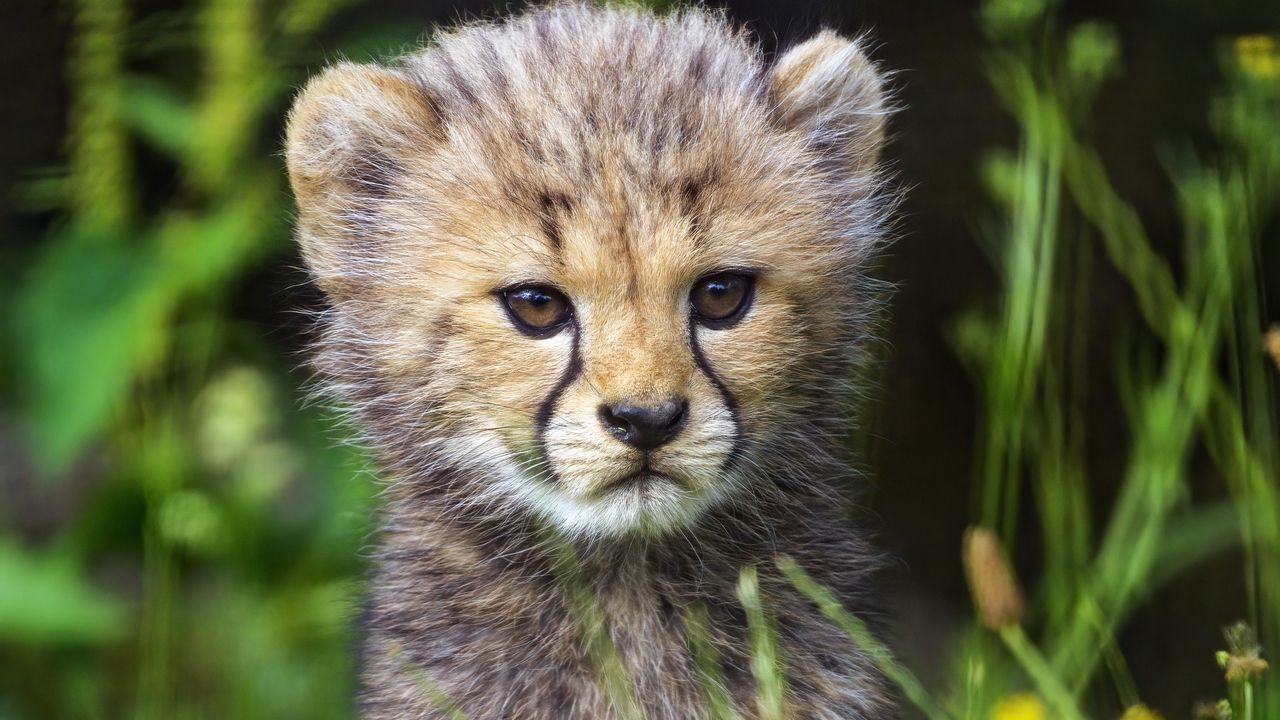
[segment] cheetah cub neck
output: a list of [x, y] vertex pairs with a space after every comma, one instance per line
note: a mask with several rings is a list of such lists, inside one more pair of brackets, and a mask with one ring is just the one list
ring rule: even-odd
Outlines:
[[[850, 596], [870, 554], [838, 518], [846, 410], [878, 290], [864, 275], [890, 205], [877, 166], [886, 109], [881, 77], [856, 43], [825, 31], [767, 64], [753, 41], [718, 15], [693, 9], [659, 17], [635, 8], [556, 3], [498, 23], [458, 27], [389, 66], [339, 63], [309, 82], [290, 112], [285, 155], [299, 211], [297, 236], [309, 271], [328, 299], [318, 363], [334, 391], [353, 408], [390, 486], [372, 609], [368, 713], [401, 718], [389, 708], [429, 706], [388, 656], [398, 646], [476, 717], [595, 717], [596, 684], [571, 680], [582, 659], [574, 641], [555, 646], [561, 605], [536, 579], [546, 567], [533, 526], [551, 527], [584, 549], [588, 577], [596, 586], [652, 717], [699, 717], [679, 681], [678, 608], [731, 592], [737, 568], [780, 550], [817, 559], [840, 551], [842, 566], [817, 573]], [[808, 639], [816, 670], [843, 680], [808, 683], [830, 711], [813, 717], [858, 717], [878, 706], [877, 683], [854, 650], [830, 639]], [[546, 641], [558, 649], [535, 662], [519, 648]], [[558, 669], [536, 689], [526, 662]], [[655, 661], [639, 647], [670, 651]], [[723, 627], [742, 625], [731, 611]]]

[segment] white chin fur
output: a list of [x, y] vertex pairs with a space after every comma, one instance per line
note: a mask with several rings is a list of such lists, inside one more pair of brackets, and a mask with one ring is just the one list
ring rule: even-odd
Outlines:
[[[704, 457], [686, 458], [694, 466], [705, 465], [702, 471], [714, 473], [715, 477], [704, 476], [694, 483], [677, 483], [665, 478], [650, 478], [646, 486], [632, 485], [601, 491], [598, 482], [586, 482], [584, 488], [590, 495], [570, 492], [557, 487], [557, 482], [539, 472], [543, 464], [529, 457], [529, 452], [492, 451], [496, 447], [503, 447], [503, 440], [492, 433], [483, 432], [470, 435], [456, 435], [441, 442], [453, 462], [491, 480], [487, 490], [476, 502], [499, 506], [513, 503], [532, 511], [567, 535], [586, 538], [655, 537], [691, 526], [709, 508], [724, 500], [738, 483], [734, 474], [723, 474], [718, 470], [722, 460], [716, 446], [704, 447]], [[603, 460], [595, 465], [608, 465]]]
[[567, 535], [582, 537], [656, 536], [692, 525], [704, 511], [721, 500], [726, 493], [727, 486], [723, 482], [696, 492], [679, 486], [666, 479], [650, 479], [646, 486], [632, 485], [608, 491], [596, 498], [573, 497], [530, 478], [515, 477], [506, 479], [504, 489]]

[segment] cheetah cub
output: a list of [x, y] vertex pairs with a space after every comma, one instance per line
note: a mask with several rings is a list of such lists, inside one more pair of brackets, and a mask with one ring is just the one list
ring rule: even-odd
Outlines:
[[286, 161], [299, 209], [298, 238], [309, 272], [328, 299], [317, 363], [335, 391], [353, 410], [388, 484], [367, 618], [361, 708], [368, 718], [443, 718], [442, 695], [473, 719], [624, 718], [589, 654], [556, 558], [570, 547], [644, 718], [681, 720], [708, 717], [684, 628], [691, 608], [705, 608], [727, 689], [744, 717], [757, 717], [743, 612], [734, 592], [741, 568], [756, 566], [785, 660], [788, 715], [795, 718], [882, 718], [894, 716], [884, 684], [865, 655], [780, 578], [771, 558], [789, 553], [856, 611], [875, 555], [844, 517], [848, 407], [877, 292], [864, 272], [892, 203], [876, 167], [887, 109], [881, 77], [856, 42], [825, 31], [767, 63], [757, 45], [718, 14], [692, 8], [661, 16], [636, 8], [566, 3], [537, 8], [503, 22], [461, 26], [389, 66], [338, 63], [308, 83], [289, 115]]

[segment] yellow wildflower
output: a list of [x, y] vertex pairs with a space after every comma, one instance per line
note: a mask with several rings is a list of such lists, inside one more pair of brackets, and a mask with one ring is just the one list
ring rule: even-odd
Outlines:
[[1274, 78], [1280, 75], [1280, 56], [1277, 52], [1275, 39], [1267, 35], [1250, 35], [1238, 37], [1235, 42], [1235, 52], [1241, 67], [1248, 74], [1261, 78]]
[[1157, 712], [1142, 704], [1138, 704], [1128, 708], [1122, 716], [1120, 720], [1163, 720], [1163, 717]]
[[1031, 693], [1019, 693], [1002, 698], [993, 709], [990, 720], [1045, 720], [1049, 717], [1047, 709], [1039, 697]]

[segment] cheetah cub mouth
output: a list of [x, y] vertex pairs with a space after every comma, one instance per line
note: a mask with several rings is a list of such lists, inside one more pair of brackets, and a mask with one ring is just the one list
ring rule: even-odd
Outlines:
[[[558, 51], [552, 65], [503, 48], [543, 48], [548, 35], [533, 22], [504, 26], [498, 46], [483, 25], [459, 31], [448, 53], [427, 49], [392, 66], [338, 64], [308, 84], [290, 114], [286, 155], [299, 210], [298, 237], [308, 268], [330, 301], [319, 363], [339, 394], [355, 408], [385, 471], [404, 493], [422, 489], [452, 506], [500, 518], [530, 512], [572, 534], [611, 537], [679, 532], [718, 506], [750, 508], [783, 488], [823, 482], [842, 471], [835, 454], [876, 291], [863, 274], [889, 210], [875, 166], [886, 112], [879, 77], [856, 43], [825, 32], [766, 65], [746, 36], [724, 36], [719, 50], [657, 37], [628, 36], [633, 47], [664, 47], [660, 73], [630, 66], [627, 52], [584, 45]], [[656, 23], [636, 26], [636, 34], [666, 32]], [[710, 21], [689, 15], [687, 33]]]

